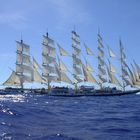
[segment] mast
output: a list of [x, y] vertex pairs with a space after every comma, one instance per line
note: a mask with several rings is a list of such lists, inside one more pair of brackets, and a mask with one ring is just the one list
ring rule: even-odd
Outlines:
[[77, 88], [77, 84], [83, 81], [82, 65], [82, 63], [80, 57], [81, 53], [80, 42], [80, 36], [74, 31], [72, 31], [72, 46], [73, 50], [72, 54], [73, 62], [73, 75], [75, 83], [74, 83]]
[[108, 51], [110, 59], [108, 59], [109, 67], [107, 66], [108, 75], [109, 77], [109, 82], [118, 86], [121, 86], [121, 84], [117, 78], [116, 75], [116, 69], [112, 64], [110, 60], [111, 58], [115, 58], [117, 56], [115, 54], [110, 47], [108, 47]]
[[133, 60], [136, 70], [138, 74], [140, 80], [140, 68], [136, 62], [134, 61], [136, 60]]
[[103, 88], [103, 84], [107, 82], [106, 73], [105, 65], [104, 54], [104, 49], [103, 42], [102, 38], [98, 32], [98, 71], [99, 83], [101, 90]]
[[[21, 71], [20, 75], [21, 73], [20, 77], [20, 82], [22, 90], [23, 88], [23, 67], [21, 67]], [[23, 51], [23, 40], [21, 38], [21, 54]], [[23, 56], [21, 59], [21, 66], [23, 65]], [[18, 52], [17, 53], [18, 55]], [[16, 65], [17, 65], [17, 64], [16, 63]], [[18, 72], [18, 71], [17, 70], [17, 72]]]
[[41, 71], [41, 68], [37, 61], [36, 62], [35, 58], [33, 58], [32, 63], [32, 81], [35, 82], [42, 83], [43, 80], [41, 75], [38, 70], [40, 69]]
[[46, 35], [43, 36], [43, 44], [42, 57], [43, 61], [42, 65], [43, 69], [42, 76], [45, 81], [47, 81], [47, 83], [45, 82], [47, 84], [48, 88], [49, 91], [51, 88], [50, 83], [52, 82], [56, 82], [57, 80], [57, 75], [55, 65], [56, 67], [56, 50], [54, 40], [52, 39], [48, 36], [48, 32], [47, 31]]
[[129, 77], [129, 74], [127, 70], [128, 66], [125, 61], [126, 57], [125, 52], [124, 54], [124, 49], [122, 45], [121, 40], [120, 41], [120, 58], [121, 56], [120, 60], [121, 64], [121, 68], [122, 76], [121, 75], [122, 79], [122, 83], [123, 89], [125, 92], [125, 87], [129, 85], [133, 86], [131, 85], [133, 85]]
[[16, 41], [17, 45], [16, 56], [16, 71], [12, 70], [12, 73], [6, 82], [3, 83], [3, 85], [8, 86], [16, 86], [21, 87], [22, 90], [23, 88], [23, 84], [26, 83], [31, 83], [32, 81], [32, 70], [30, 58], [30, 46], [24, 43], [22, 39], [19, 43], [19, 41]]
[[[84, 65], [82, 62], [83, 71], [84, 75], [84, 79], [86, 82], [95, 83], [93, 84], [98, 83], [92, 74], [93, 71], [94, 73], [94, 70], [90, 64], [84, 56], [83, 56], [85, 60], [86, 64]], [[92, 55], [93, 56], [94, 55], [90, 48], [88, 47], [87, 46], [84, 42], [84, 44], [87, 55]]]
[[23, 90], [23, 85], [25, 82], [29, 82], [30, 84], [31, 80], [31, 77], [32, 71], [30, 57], [30, 49], [29, 45], [25, 44], [22, 39], [19, 43], [19, 41], [15, 41], [17, 42], [17, 48], [16, 55], [17, 53], [16, 62], [16, 75], [19, 76], [20, 80], [20, 86]]
[[[67, 83], [72, 84], [72, 83], [71, 79], [67, 76], [67, 72], [69, 72], [71, 75], [71, 73], [67, 67], [64, 63], [60, 58], [61, 57], [57, 56], [58, 58], [58, 64], [57, 68], [58, 76], [60, 78], [58, 78], [60, 82], [62, 81]], [[64, 49], [57, 43], [57, 45], [59, 49], [60, 56], [70, 56], [68, 52]]]
[[71, 84], [72, 84], [72, 82], [68, 76], [67, 76], [66, 72], [68, 72], [68, 70], [66, 66], [60, 58], [58, 56], [58, 65], [56, 66], [58, 75], [58, 81], [62, 82], [61, 81]]

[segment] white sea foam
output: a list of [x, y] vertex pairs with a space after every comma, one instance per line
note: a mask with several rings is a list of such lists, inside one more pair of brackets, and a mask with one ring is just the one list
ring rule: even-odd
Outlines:
[[140, 92], [137, 92], [139, 93], [135, 93], [138, 95], [140, 95]]
[[25, 96], [21, 95], [0, 95], [0, 101], [4, 101], [17, 102], [24, 102], [25, 100]]

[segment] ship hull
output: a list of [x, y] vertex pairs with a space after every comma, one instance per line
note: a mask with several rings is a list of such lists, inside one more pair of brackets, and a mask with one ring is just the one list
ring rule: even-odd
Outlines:
[[86, 93], [82, 92], [84, 93], [80, 92], [75, 93], [77, 92], [69, 93], [51, 93], [53, 92], [48, 93], [49, 96], [53, 96], [68, 97], [74, 97], [89, 96], [120, 96], [124, 95], [135, 94], [139, 92], [140, 92], [140, 90], [136, 90], [124, 91], [112, 91], [114, 92], [110, 91], [106, 91], [102, 92], [104, 91], [99, 92], [99, 90], [97, 91], [89, 92], [88, 94], [88, 92]]
[[61, 89], [49, 90], [51, 91], [43, 90], [32, 90], [34, 89], [30, 90], [17, 89], [15, 90], [16, 89], [12, 90], [14, 89], [6, 90], [2, 90], [0, 91], [0, 95], [12, 94], [15, 93], [13, 94], [28, 93], [41, 94], [45, 94], [49, 96], [53, 96], [68, 97], [74, 97], [89, 96], [120, 96], [124, 95], [135, 94], [139, 92], [140, 92], [140, 90], [130, 90], [126, 91], [116, 90], [108, 90], [110, 91], [104, 90], [94, 90], [78, 91], [66, 89], [60, 88]]

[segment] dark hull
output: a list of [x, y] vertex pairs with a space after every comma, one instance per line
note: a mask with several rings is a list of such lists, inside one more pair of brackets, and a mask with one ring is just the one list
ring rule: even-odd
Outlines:
[[139, 92], [140, 92], [140, 90], [136, 90], [122, 91], [117, 90], [115, 91], [98, 90], [90, 91], [84, 91], [76, 92], [73, 90], [74, 91], [64, 90], [59, 90], [59, 91], [58, 93], [56, 89], [56, 91], [47, 92], [47, 89], [46, 91], [36, 90], [38, 91], [34, 90], [22, 90], [18, 89], [20, 90], [10, 90], [12, 91], [8, 90], [9, 91], [5, 90], [1, 90], [0, 93], [0, 95], [14, 94], [28, 93], [41, 94], [46, 94], [48, 96], [53, 96], [68, 97], [74, 97], [89, 96], [120, 96], [124, 95], [135, 94]]
[[102, 92], [104, 91], [98, 92], [100, 91], [96, 92], [86, 93], [79, 92], [81, 93], [68, 93], [62, 94], [64, 93], [60, 94], [62, 93], [56, 93], [54, 94], [48, 93], [49, 96], [54, 96], [69, 97], [74, 97], [89, 96], [120, 96], [124, 95], [135, 94], [139, 92], [140, 92], [140, 90], [132, 90], [128, 91], [116, 91], [112, 92], [110, 91], [106, 91]]

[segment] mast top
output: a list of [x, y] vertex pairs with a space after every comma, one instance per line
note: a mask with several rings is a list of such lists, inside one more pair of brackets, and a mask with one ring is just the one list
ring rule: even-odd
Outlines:
[[23, 43], [22, 34], [21, 35], [21, 43]]
[[48, 32], [47, 30], [46, 36], [48, 37]]

